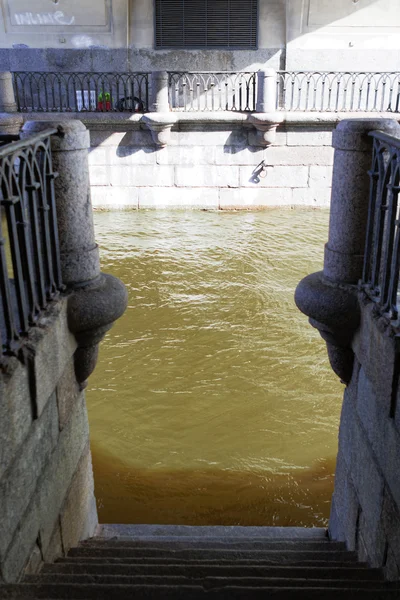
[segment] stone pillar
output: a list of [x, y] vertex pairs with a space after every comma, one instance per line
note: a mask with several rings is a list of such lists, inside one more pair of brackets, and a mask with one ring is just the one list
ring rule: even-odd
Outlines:
[[276, 130], [279, 123], [283, 121], [283, 116], [278, 113], [276, 107], [277, 81], [277, 75], [274, 69], [268, 68], [257, 72], [257, 89], [256, 112], [249, 116], [249, 122], [256, 128], [256, 135], [255, 142], [257, 145], [268, 146], [274, 143], [276, 135]]
[[369, 171], [372, 159], [372, 141], [368, 133], [377, 129], [400, 136], [400, 127], [396, 121], [388, 119], [354, 119], [341, 121], [333, 135], [333, 143], [335, 150], [333, 172], [329, 237], [325, 250], [324, 271], [310, 275], [303, 279], [296, 288], [295, 299], [298, 308], [308, 316], [312, 325], [317, 328], [327, 344], [328, 355], [333, 370], [345, 384], [349, 383], [352, 373], [354, 356], [351, 346], [354, 334], [358, 327], [360, 315], [357, 293], [357, 284], [362, 274], [363, 260], [368, 212], [369, 188]]
[[271, 68], [257, 71], [257, 92], [256, 113], [274, 113], [276, 109], [277, 78], [277, 74], [275, 70]]
[[176, 121], [176, 115], [170, 111], [168, 85], [169, 79], [167, 71], [156, 71], [151, 73], [151, 95], [150, 112], [143, 116], [141, 120], [148, 128], [150, 131], [154, 142], [157, 146], [162, 147], [166, 146], [170, 142], [171, 129]]
[[150, 112], [157, 112], [164, 113], [170, 111], [169, 103], [168, 86], [168, 71], [156, 71], [151, 73], [151, 99]]
[[19, 113], [0, 113], [0, 135], [18, 135], [23, 125], [23, 116]]
[[95, 242], [91, 203], [88, 161], [89, 133], [82, 122], [75, 120], [58, 122], [40, 121], [27, 122], [23, 128], [23, 135], [29, 135], [50, 128], [57, 128], [60, 134], [52, 136], [51, 144], [53, 163], [53, 171], [59, 173], [54, 182], [56, 203], [62, 278], [69, 296], [68, 301], [68, 324], [78, 343], [78, 348], [75, 354], [75, 371], [78, 382], [84, 387], [87, 378], [94, 369], [97, 358], [98, 343], [116, 319], [123, 315], [127, 302], [127, 293], [125, 287], [118, 279], [100, 272], [98, 247]]
[[332, 182], [331, 208], [329, 230], [329, 240], [325, 247], [324, 270], [324, 276], [333, 281], [345, 283], [357, 284], [362, 275], [364, 251], [368, 211], [368, 204], [370, 181], [367, 173], [371, 167], [372, 153], [372, 140], [367, 136], [370, 131], [379, 130], [400, 137], [400, 126], [395, 120], [387, 119], [354, 119], [342, 121], [333, 133], [333, 145], [335, 149]]
[[11, 72], [0, 72], [0, 112], [12, 113], [17, 112], [17, 105], [15, 99], [12, 77]]

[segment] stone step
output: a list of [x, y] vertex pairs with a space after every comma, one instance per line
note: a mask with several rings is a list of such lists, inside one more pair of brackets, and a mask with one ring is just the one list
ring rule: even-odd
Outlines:
[[213, 549], [242, 550], [262, 550], [267, 551], [272, 550], [327, 551], [325, 552], [342, 551], [346, 551], [345, 543], [314, 540], [315, 541], [293, 540], [295, 541], [283, 540], [239, 540], [232, 538], [222, 540], [220, 539], [189, 538], [185, 540], [173, 538], [160, 538], [156, 539], [152, 538], [135, 540], [131, 538], [121, 540], [117, 538], [104, 539], [93, 538], [80, 543], [78, 547], [85, 548], [106, 548], [113, 549], [117, 548], [126, 549], [158, 549], [165, 550], [169, 549], [178, 550], [194, 549], [203, 550]]
[[224, 549], [200, 549], [176, 550], [172, 547], [163, 549], [137, 549], [114, 547], [100, 547], [80, 546], [69, 551], [68, 557], [117, 558], [161, 558], [188, 559], [195, 560], [200, 559], [237, 560], [235, 559], [261, 560], [284, 563], [288, 563], [309, 560], [351, 562], [357, 561], [357, 555], [353, 552], [331, 550], [320, 551], [304, 550], [258, 550], [252, 549], [246, 550]]
[[48, 573], [25, 577], [24, 583], [45, 584], [91, 584], [102, 585], [106, 584], [119, 585], [143, 585], [159, 587], [165, 585], [181, 587], [187, 585], [200, 586], [207, 590], [229, 586], [252, 588], [269, 586], [274, 587], [296, 587], [301, 588], [305, 587], [354, 588], [382, 589], [383, 581], [342, 579], [326, 579], [322, 581], [319, 579], [293, 578], [291, 574], [281, 578], [251, 577], [238, 576], [234, 577], [220, 577], [210, 576], [190, 578], [182, 576], [162, 575], [144, 575], [126, 576], [105, 574], [101, 575], [84, 575], [52, 574]]
[[153, 537], [164, 536], [177, 538], [182, 537], [207, 537], [223, 539], [226, 537], [247, 538], [253, 539], [259, 537], [271, 539], [307, 539], [308, 541], [312, 539], [327, 539], [327, 530], [323, 528], [289, 527], [227, 526], [197, 526], [175, 525], [135, 525], [113, 524], [103, 524], [98, 527], [97, 536], [102, 538], [117, 537], [121, 538], [126, 537], [132, 537], [136, 539], [143, 537]]
[[144, 564], [151, 565], [158, 564], [169, 565], [178, 563], [182, 565], [203, 565], [207, 564], [224, 565], [239, 565], [282, 566], [286, 564], [299, 567], [350, 567], [367, 568], [366, 563], [359, 563], [353, 560], [349, 561], [337, 560], [318, 560], [319, 552], [316, 558], [305, 560], [295, 560], [286, 562], [282, 560], [281, 553], [277, 553], [274, 557], [267, 559], [248, 558], [244, 559], [232, 557], [226, 558], [219, 557], [212, 559], [208, 558], [196, 559], [190, 559], [185, 553], [186, 558], [178, 558], [172, 555], [166, 558], [154, 557], [132, 557], [128, 558], [120, 557], [109, 557], [71, 556], [60, 558], [55, 562], [59, 563], [90, 564], [106, 565], [111, 564]]
[[263, 587], [255, 588], [229, 586], [222, 588], [205, 589], [200, 586], [187, 585], [178, 587], [165, 585], [157, 587], [142, 585], [114, 585], [106, 584], [102, 585], [72, 584], [25, 584], [0, 586], [0, 596], [2, 600], [25, 600], [38, 599], [57, 600], [61, 599], [76, 600], [137, 600], [201, 600], [213, 598], [217, 600], [264, 600], [273, 596], [274, 600], [339, 600], [394, 600], [399, 600], [399, 590], [392, 586], [382, 584], [382, 589], [370, 589], [369, 582], [366, 586], [353, 589], [321, 587], [312, 588], [308, 587], [301, 588], [295, 587], [275, 587], [267, 585]]
[[353, 566], [328, 568], [320, 567], [275, 566], [241, 565], [234, 564], [225, 566], [218, 563], [200, 564], [155, 564], [151, 565], [145, 564], [111, 564], [63, 563], [45, 564], [40, 574], [74, 574], [103, 575], [101, 574], [126, 576], [147, 575], [164, 575], [194, 577], [219, 576], [228, 577], [238, 576], [249, 577], [279, 577], [322, 579], [348, 579], [383, 580], [382, 572], [378, 569], [369, 569], [365, 567]]

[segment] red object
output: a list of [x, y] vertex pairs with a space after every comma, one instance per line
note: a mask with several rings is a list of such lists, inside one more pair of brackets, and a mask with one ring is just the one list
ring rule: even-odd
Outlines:
[[[111, 109], [111, 101], [106, 101], [105, 104], [105, 111], [110, 111]], [[99, 111], [103, 111], [104, 102], [98, 102], [97, 106], [97, 110]]]

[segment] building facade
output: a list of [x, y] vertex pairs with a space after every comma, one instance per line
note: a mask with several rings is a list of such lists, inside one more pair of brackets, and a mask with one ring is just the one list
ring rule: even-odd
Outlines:
[[165, 70], [257, 70], [264, 67], [287, 70], [397, 71], [400, 65], [400, 18], [396, 0], [337, 0], [333, 3], [327, 0], [216, 0], [97, 0], [0, 0], [0, 70], [140, 71]]

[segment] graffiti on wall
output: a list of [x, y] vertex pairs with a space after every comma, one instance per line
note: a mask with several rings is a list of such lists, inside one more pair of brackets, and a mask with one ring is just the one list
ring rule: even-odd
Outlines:
[[64, 25], [69, 26], [74, 24], [75, 20], [75, 16], [68, 17], [70, 16], [65, 15], [63, 11], [57, 11], [53, 13], [48, 12], [46, 13], [34, 13], [30, 12], [20, 13], [15, 13], [14, 18], [17, 25], [28, 25], [32, 26], [39, 25]]
[[10, 26], [17, 28], [27, 26], [32, 29], [39, 28], [43, 31], [43, 27], [67, 27], [72, 29], [85, 27], [90, 29], [98, 27], [105, 28], [109, 23], [109, 14], [110, 4], [109, 0], [3, 0], [6, 7]]

